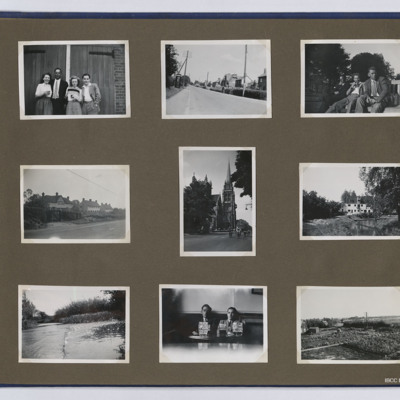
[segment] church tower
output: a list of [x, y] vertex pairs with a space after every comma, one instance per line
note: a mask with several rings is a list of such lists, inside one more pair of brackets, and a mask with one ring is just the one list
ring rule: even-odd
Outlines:
[[236, 210], [235, 195], [233, 186], [231, 180], [231, 176], [230, 163], [228, 160], [228, 166], [226, 179], [224, 184], [223, 193], [223, 203], [224, 221], [229, 229], [236, 229]]

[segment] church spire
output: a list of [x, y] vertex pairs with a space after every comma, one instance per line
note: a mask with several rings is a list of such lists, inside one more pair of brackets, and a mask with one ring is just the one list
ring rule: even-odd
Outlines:
[[225, 183], [230, 184], [231, 184], [231, 174], [230, 165], [230, 161], [228, 161], [228, 164], [227, 175]]

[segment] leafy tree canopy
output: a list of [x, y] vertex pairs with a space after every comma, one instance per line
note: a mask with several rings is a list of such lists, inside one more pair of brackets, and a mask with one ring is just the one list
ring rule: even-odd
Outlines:
[[171, 76], [178, 71], [178, 69], [179, 65], [176, 57], [178, 56], [178, 52], [177, 51], [173, 45], [166, 45], [166, 76]]
[[317, 192], [313, 191], [308, 192], [303, 190], [303, 220], [322, 219], [331, 218], [336, 216], [340, 214], [341, 204], [337, 202], [333, 201], [327, 201], [325, 197], [318, 196]]
[[360, 73], [360, 80], [363, 82], [368, 79], [368, 70], [372, 65], [376, 68], [378, 75], [390, 79], [394, 79], [394, 70], [391, 66], [389, 62], [385, 61], [385, 60], [382, 54], [364, 52], [356, 55], [351, 59], [351, 73]]
[[397, 210], [398, 218], [400, 224], [400, 167], [362, 167], [359, 173], [360, 179], [364, 182], [367, 192], [382, 203], [386, 205], [390, 210]]
[[236, 188], [242, 188], [243, 190], [239, 196], [242, 197], [247, 195], [252, 197], [252, 151], [247, 150], [245, 151], [237, 151], [236, 160], [235, 162], [236, 170], [231, 176], [231, 180]]
[[208, 182], [207, 177], [204, 181], [193, 178], [191, 184], [184, 188], [184, 232], [199, 232], [208, 233], [211, 220], [211, 218], [214, 214], [215, 201], [212, 198], [211, 192], [212, 188], [210, 182]]
[[350, 63], [348, 55], [340, 44], [307, 44], [305, 47], [306, 58], [305, 56], [306, 64], [305, 66], [307, 75], [317, 75], [321, 76], [328, 81], [329, 85], [332, 86], [338, 81], [340, 75], [348, 73]]

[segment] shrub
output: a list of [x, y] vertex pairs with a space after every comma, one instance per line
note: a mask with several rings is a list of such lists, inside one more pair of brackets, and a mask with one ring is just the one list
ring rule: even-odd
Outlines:
[[[256, 99], [261, 100], [266, 100], [266, 92], [265, 90], [247, 89], [246, 88], [244, 95], [244, 97]], [[225, 93], [230, 94], [237, 96], [243, 96], [243, 88], [225, 88]]]
[[87, 323], [92, 322], [107, 321], [112, 320], [114, 316], [111, 312], [107, 311], [103, 311], [101, 312], [94, 313], [80, 314], [74, 315], [60, 319], [60, 322], [64, 324], [70, 324]]

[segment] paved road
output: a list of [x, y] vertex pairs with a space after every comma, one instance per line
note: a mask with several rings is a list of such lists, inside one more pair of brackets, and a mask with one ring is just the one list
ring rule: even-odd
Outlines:
[[84, 224], [76, 224], [68, 222], [61, 222], [49, 224], [47, 228], [32, 230], [25, 230], [24, 235], [24, 239], [51, 239], [55, 238], [64, 239], [121, 239], [125, 238], [125, 220], [113, 220], [115, 221], [100, 222]]
[[252, 251], [252, 238], [250, 237], [243, 238], [243, 236], [240, 238], [235, 237], [230, 238], [228, 233], [212, 233], [204, 235], [184, 235], [184, 252], [199, 251]]
[[169, 115], [262, 115], [266, 115], [266, 101], [253, 99], [225, 94], [193, 86], [189, 86], [167, 100], [166, 101], [166, 114]]

